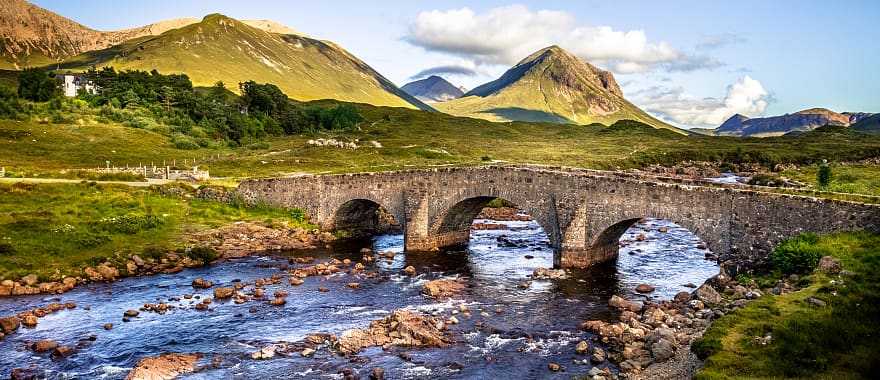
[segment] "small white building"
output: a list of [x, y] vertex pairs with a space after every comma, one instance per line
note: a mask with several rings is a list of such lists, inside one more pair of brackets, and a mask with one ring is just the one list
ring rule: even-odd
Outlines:
[[97, 88], [93, 82], [85, 77], [80, 75], [64, 74], [62, 77], [62, 88], [63, 92], [66, 97], [76, 97], [81, 90], [89, 94], [96, 94]]

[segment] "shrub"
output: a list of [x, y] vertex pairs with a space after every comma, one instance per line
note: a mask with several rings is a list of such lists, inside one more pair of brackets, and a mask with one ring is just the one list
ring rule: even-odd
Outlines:
[[291, 219], [297, 222], [302, 222], [306, 219], [306, 215], [305, 212], [301, 209], [295, 208], [290, 211], [290, 213]]
[[823, 162], [819, 167], [817, 174], [817, 183], [819, 187], [824, 189], [831, 183], [832, 175], [832, 171], [830, 166]]
[[44, 102], [60, 95], [60, 90], [54, 79], [50, 76], [48, 72], [39, 68], [27, 68], [19, 73], [18, 82], [18, 95], [23, 98], [33, 101]]
[[691, 350], [699, 359], [704, 360], [715, 353], [720, 351], [722, 348], [721, 340], [716, 337], [705, 337], [705, 336], [693, 342], [691, 346]]
[[195, 150], [200, 148], [200, 145], [197, 140], [189, 136], [181, 134], [176, 134], [172, 136], [171, 141], [175, 148], [185, 150]]
[[270, 147], [269, 143], [265, 142], [256, 142], [258, 143], [254, 143], [247, 145], [247, 148], [251, 150], [256, 150], [267, 149]]
[[189, 257], [194, 260], [198, 260], [206, 264], [207, 264], [217, 259], [219, 256], [218, 252], [212, 248], [208, 247], [201, 246], [197, 246], [190, 249], [186, 254]]
[[822, 249], [816, 246], [818, 239], [817, 235], [810, 233], [804, 233], [777, 246], [771, 254], [771, 262], [774, 268], [786, 274], [798, 274], [809, 273], [815, 268], [823, 254]]
[[103, 234], [86, 232], [82, 232], [74, 234], [72, 241], [78, 246], [82, 248], [94, 248], [102, 245], [111, 241], [111, 238], [108, 236]]
[[11, 244], [7, 243], [0, 243], [0, 255], [6, 255], [14, 253], [15, 251], [14, 247]]
[[95, 223], [95, 228], [98, 230], [113, 233], [134, 234], [144, 230], [156, 228], [164, 223], [163, 219], [154, 215], [146, 215], [128, 214], [128, 215], [106, 218], [104, 218]]

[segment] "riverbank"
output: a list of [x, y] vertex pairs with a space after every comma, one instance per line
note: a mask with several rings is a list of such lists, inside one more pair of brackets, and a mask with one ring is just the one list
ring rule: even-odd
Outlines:
[[0, 296], [66, 292], [78, 284], [97, 281], [111, 281], [125, 276], [176, 272], [247, 252], [277, 249], [309, 249], [333, 238], [318, 234], [299, 211], [276, 209], [258, 205], [251, 207], [240, 204], [217, 188], [195, 189], [186, 185], [171, 184], [141, 188], [112, 184], [78, 183], [50, 184], [19, 183], [7, 184], [0, 183]]

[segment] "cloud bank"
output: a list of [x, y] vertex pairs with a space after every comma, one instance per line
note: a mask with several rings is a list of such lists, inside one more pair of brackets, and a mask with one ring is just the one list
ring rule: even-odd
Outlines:
[[759, 81], [748, 76], [744, 76], [731, 85], [727, 86], [726, 94], [723, 99], [711, 98], [698, 99], [688, 95], [681, 87], [670, 88], [659, 86], [650, 87], [632, 94], [632, 100], [647, 111], [662, 118], [680, 125], [695, 127], [717, 127], [733, 115], [738, 113], [751, 117], [763, 115], [772, 97]]
[[671, 72], [718, 68], [722, 63], [708, 56], [687, 54], [662, 41], [650, 41], [643, 30], [620, 31], [607, 26], [580, 26], [569, 12], [545, 10], [533, 11], [521, 4], [495, 8], [479, 14], [468, 8], [419, 12], [403, 40], [430, 51], [447, 53], [471, 60], [477, 64], [513, 65], [536, 50], [556, 44], [593, 63], [601, 65], [619, 73], [633, 73], [662, 70]]
[[474, 76], [478, 74], [474, 68], [463, 65], [454, 65], [444, 65], [428, 68], [421, 71], [410, 77], [411, 80], [424, 78], [433, 75], [447, 75], [470, 76]]

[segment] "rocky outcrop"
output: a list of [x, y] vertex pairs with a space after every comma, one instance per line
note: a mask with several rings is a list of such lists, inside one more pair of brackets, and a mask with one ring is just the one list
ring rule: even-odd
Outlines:
[[202, 356], [199, 354], [166, 353], [155, 357], [145, 358], [139, 361], [126, 377], [126, 380], [168, 380], [176, 378], [180, 375], [194, 372], [197, 360]]
[[466, 287], [461, 282], [454, 280], [441, 279], [427, 282], [423, 286], [422, 293], [433, 298], [446, 298], [451, 297], [463, 290]]
[[[731, 117], [715, 130], [715, 134], [720, 135], [747, 136], [767, 136], [780, 135], [791, 132], [812, 130], [827, 125], [849, 126], [851, 122], [851, 116], [834, 112], [823, 108], [811, 108], [794, 113], [777, 116], [757, 118], [751, 118], [738, 114]], [[856, 116], [854, 120], [860, 120]]]
[[313, 249], [333, 240], [333, 236], [328, 233], [319, 234], [300, 228], [291, 228], [287, 227], [275, 228], [258, 223], [246, 222], [238, 222], [233, 224], [194, 234], [190, 237], [190, 241], [194, 244], [210, 247], [218, 252], [221, 257], [228, 258], [241, 257], [268, 251], [295, 250]]
[[367, 347], [376, 346], [430, 347], [444, 347], [449, 343], [449, 339], [444, 332], [445, 326], [442, 321], [417, 313], [404, 310], [397, 310], [384, 319], [373, 321], [367, 329], [357, 329], [345, 331], [339, 338], [336, 347], [341, 354], [354, 354]]

